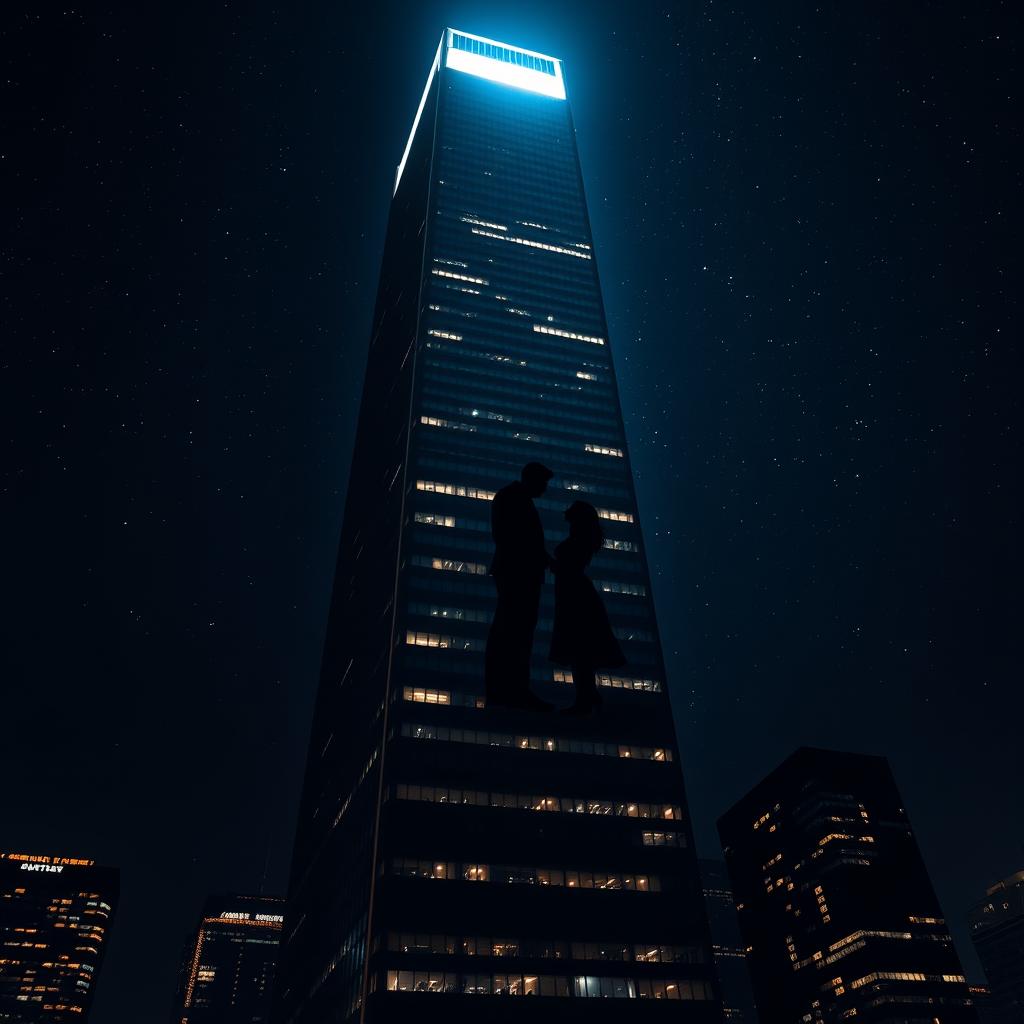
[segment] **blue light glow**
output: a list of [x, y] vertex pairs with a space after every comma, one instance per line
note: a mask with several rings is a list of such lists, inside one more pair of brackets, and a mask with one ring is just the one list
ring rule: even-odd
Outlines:
[[397, 167], [393, 194], [397, 192], [398, 187], [413, 141], [435, 75], [440, 67], [441, 48], [444, 42], [443, 37], [434, 58], [428, 77], [400, 163]]
[[[552, 57], [468, 33], [447, 29], [445, 67], [516, 88], [559, 99], [565, 99], [565, 90], [560, 61]], [[467, 42], [474, 44], [479, 53], [464, 48]], [[460, 37], [458, 45], [453, 45], [453, 36]]]

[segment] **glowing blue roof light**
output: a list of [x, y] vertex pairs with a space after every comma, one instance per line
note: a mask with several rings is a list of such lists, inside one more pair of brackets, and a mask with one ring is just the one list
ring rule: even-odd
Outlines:
[[442, 51], [446, 55], [443, 66], [515, 88], [562, 100], [566, 98], [561, 61], [552, 57], [468, 33], [446, 29], [430, 69], [428, 77], [401, 160], [396, 170], [394, 189], [396, 194], [435, 75], [440, 70]]
[[559, 99], [566, 99], [561, 62], [555, 58], [468, 33], [447, 29], [446, 34], [446, 67], [516, 88]]

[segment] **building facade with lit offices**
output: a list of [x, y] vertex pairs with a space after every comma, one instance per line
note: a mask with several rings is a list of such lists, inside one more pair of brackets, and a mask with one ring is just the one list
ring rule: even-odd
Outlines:
[[85, 858], [0, 852], [0, 1022], [47, 1022], [51, 1024], [88, 1020], [119, 894], [119, 871]]
[[887, 760], [881, 757], [802, 747], [769, 774], [719, 820], [719, 831], [732, 884], [759, 1017], [766, 1024], [791, 1024], [851, 1021], [860, 1024], [977, 1024], [977, 1010]]
[[182, 960], [173, 1024], [262, 1024], [270, 1019], [272, 991], [278, 960], [284, 905], [281, 899], [261, 896], [215, 895], [208, 899], [202, 911], [196, 932], [187, 943]]
[[[353, 1020], [407, 1020], [411, 1013], [446, 1020], [720, 1020], [706, 921], [570, 111], [559, 59], [446, 29], [434, 60], [395, 180], [296, 840], [274, 1020], [283, 1024]], [[608, 539], [590, 567], [627, 656], [628, 668], [599, 677], [606, 710], [590, 720], [483, 707], [483, 651], [494, 602], [489, 499], [529, 461], [544, 461], [556, 474], [538, 506], [551, 548], [565, 534], [564, 509], [576, 498], [597, 506]], [[545, 586], [531, 675], [535, 692], [564, 705], [572, 699], [569, 676], [548, 663], [553, 586]]]

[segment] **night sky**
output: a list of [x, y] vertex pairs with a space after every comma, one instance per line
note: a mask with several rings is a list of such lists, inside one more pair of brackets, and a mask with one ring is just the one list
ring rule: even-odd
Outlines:
[[170, 1011], [178, 952], [208, 892], [284, 889], [393, 173], [442, 27], [449, 24], [564, 58], [700, 854], [718, 856], [715, 817], [800, 743], [888, 755], [969, 973], [981, 980], [962, 920], [993, 880], [1024, 866], [1020, 734], [1021, 533], [1020, 252], [1019, 78], [1012, 4], [836, 5], [487, 2], [272, 5], [268, 3], [138, 5], [7, 16], [1, 153], [5, 568], [1, 849], [88, 856], [122, 868], [122, 901], [99, 991], [96, 1024], [163, 1024]]

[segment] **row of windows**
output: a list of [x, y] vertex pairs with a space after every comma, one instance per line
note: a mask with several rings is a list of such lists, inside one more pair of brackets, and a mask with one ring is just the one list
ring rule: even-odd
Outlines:
[[543, 959], [562, 959], [649, 963], [683, 963], [694, 964], [706, 962], [700, 947], [663, 945], [651, 943], [584, 942], [537, 939], [520, 939], [489, 937], [460, 937], [438, 934], [393, 933], [388, 934], [387, 949], [392, 952], [438, 955], [456, 955]]
[[489, 570], [485, 564], [464, 561], [458, 559], [442, 558], [418, 555], [413, 554], [410, 558], [410, 564], [435, 570], [448, 572], [465, 573], [473, 575], [487, 575]]
[[433, 740], [527, 750], [580, 754], [662, 762], [673, 761], [673, 751], [669, 748], [607, 743], [563, 737], [515, 735], [481, 730], [464, 729], [422, 724], [403, 723], [401, 733], [403, 737], [424, 740]]
[[483, 652], [486, 646], [486, 641], [481, 638], [468, 638], [449, 635], [408, 630], [406, 632], [405, 643], [410, 646], [437, 648], [464, 651], [470, 651]]
[[662, 891], [659, 877], [643, 874], [610, 874], [603, 872], [489, 864], [445, 862], [410, 858], [391, 858], [391, 873], [396, 876], [438, 880], [481, 882], [503, 885], [535, 885], [548, 887], [653, 892]]
[[[424, 687], [406, 686], [403, 691], [403, 699], [410, 702], [471, 707], [483, 707], [483, 698], [473, 694], [463, 694], [444, 688], [429, 689]], [[597, 684], [608, 688], [623, 689], [639, 692], [660, 692], [661, 686], [657, 680], [641, 679], [603, 673], [597, 676]], [[554, 669], [553, 674], [553, 682], [573, 684], [572, 672], [560, 669]]]
[[597, 443], [585, 442], [581, 446], [579, 442], [546, 435], [533, 434], [528, 431], [512, 431], [491, 428], [483, 424], [468, 423], [453, 419], [448, 419], [427, 415], [421, 415], [420, 423], [426, 426], [477, 434], [484, 438], [500, 438], [541, 445], [551, 448], [564, 448], [572, 450], [581, 450], [592, 454], [622, 458], [625, 454], [622, 449]]
[[[413, 517], [414, 522], [422, 525], [433, 526], [451, 529], [461, 529], [469, 532], [486, 533], [491, 533], [491, 523], [481, 520], [459, 518], [441, 513], [416, 511]], [[634, 542], [618, 539], [604, 538], [602, 546], [605, 550], [636, 552], [639, 548]]]
[[[423, 480], [417, 480], [415, 485], [416, 489], [421, 491], [489, 501], [493, 500], [496, 492], [472, 486]], [[626, 523], [634, 523], [634, 517], [632, 513], [617, 510], [598, 508], [597, 513], [600, 518], [615, 522]], [[534, 504], [542, 508], [561, 510], [561, 504], [552, 500], [534, 499]]]
[[[552, 379], [548, 371], [530, 369], [525, 361], [513, 360], [511, 356], [489, 353], [464, 352], [460, 360], [450, 359], [451, 348], [437, 342], [427, 342], [425, 347], [436, 354], [431, 360], [429, 351], [422, 370], [422, 381], [449, 384], [455, 394], [465, 394], [469, 389], [482, 396], [498, 392], [520, 396], [527, 394], [527, 388], [543, 388], [533, 395], [539, 401], [553, 401], [560, 407], [574, 405], [606, 409], [607, 403], [592, 403], [583, 401], [578, 394], [585, 389], [579, 384]], [[491, 369], [482, 364], [487, 363], [514, 364], [515, 369]], [[470, 365], [475, 360], [481, 365]]]
[[[477, 552], [489, 556], [493, 554], [493, 542], [473, 539], [466, 537], [448, 539], [439, 537], [435, 532], [426, 529], [418, 528], [413, 531], [413, 538], [424, 546], [439, 547], [454, 547], [458, 553], [454, 556], [457, 560], [466, 552]], [[592, 567], [607, 569], [613, 572], [640, 572], [640, 565], [637, 559], [611, 556], [602, 552], [594, 556], [591, 562]], [[636, 591], [623, 589], [610, 591], [617, 593], [632, 593]], [[646, 593], [638, 584], [622, 584], [623, 587], [630, 586], [638, 587], [641, 593]], [[596, 587], [599, 581], [594, 580]]]
[[[616, 430], [614, 416], [588, 418], [592, 425], [584, 427], [577, 421], [563, 421], [557, 408], [551, 408], [551, 402], [536, 401], [525, 413], [515, 412], [498, 412], [486, 409], [478, 405], [450, 404], [450, 396], [439, 389], [425, 388], [421, 409], [429, 415], [445, 418], [462, 417], [460, 421], [475, 424], [485, 421], [505, 423], [523, 428], [518, 433], [528, 433], [534, 428], [540, 428], [550, 432], [550, 436], [558, 435], [562, 440], [578, 446], [578, 439], [581, 433], [589, 434], [593, 443], [608, 444], [621, 438], [621, 430]], [[599, 435], [612, 432], [615, 436], [610, 441]], [[510, 436], [508, 431], [492, 431], [497, 436]], [[465, 396], [460, 393], [455, 402], [465, 402]], [[441, 397], [428, 397], [427, 392]]]
[[645, 831], [642, 834], [642, 842], [644, 846], [661, 847], [683, 847], [687, 846], [685, 838], [682, 834], [675, 832]]
[[387, 972], [387, 991], [420, 992], [479, 995], [570, 997], [689, 1000], [709, 1000], [714, 998], [711, 986], [700, 979], [682, 980], [616, 978], [589, 976], [562, 976], [499, 974], [467, 974], [452, 972], [391, 971]]
[[[434, 180], [444, 191], [438, 194], [442, 205], [452, 205], [472, 203], [485, 204], [493, 200], [496, 187], [503, 189], [509, 204], [518, 200], [521, 206], [529, 204], [541, 217], [550, 214], [568, 218], [583, 207], [579, 200], [578, 179], [574, 181], [574, 169], [566, 164], [561, 175], [555, 161], [549, 158], [546, 165], [537, 160], [538, 174], [526, 173], [527, 160], [522, 160], [514, 173], [505, 168], [500, 184], [492, 180], [480, 180], [483, 176], [479, 171], [467, 170], [466, 154], [461, 152], [459, 161], [444, 158], [446, 154], [442, 151], [438, 169], [444, 176]], [[442, 139], [442, 144], [459, 143], [458, 134], [453, 125], [449, 125]]]
[[431, 618], [464, 622], [489, 623], [493, 616], [493, 608], [458, 608], [419, 603], [410, 603], [408, 610], [411, 615], [420, 615]]
[[465, 281], [473, 287], [465, 288], [462, 284], [463, 278], [450, 276], [448, 272], [432, 273], [443, 268], [431, 268], [432, 275], [425, 279], [428, 300], [440, 299], [442, 292], [459, 293], [481, 298], [478, 307], [465, 300], [457, 300], [467, 304], [467, 309], [488, 310], [494, 293], [509, 296], [508, 301], [558, 312], [562, 316], [581, 324], [593, 323], [598, 317], [597, 295], [593, 285], [593, 275], [582, 267], [561, 266], [558, 276], [542, 272], [533, 258], [524, 253], [518, 260], [514, 253], [506, 253], [500, 264], [492, 259], [493, 250], [485, 243], [478, 245], [476, 254], [457, 236], [445, 237], [443, 231], [435, 232], [434, 245], [455, 245], [463, 254], [478, 256], [478, 263], [487, 265], [489, 276], [478, 281]]
[[[521, 368], [528, 368], [529, 377], [523, 378], [532, 382], [561, 381], [572, 378], [579, 369], [601, 370], [609, 375], [605, 380], [595, 382], [585, 388], [575, 382], [569, 390], [593, 396], [586, 402], [577, 402], [597, 411], [603, 409], [607, 417], [608, 396], [611, 392], [610, 366], [596, 367], [581, 359], [579, 351], [561, 348], [556, 345], [539, 345], [531, 343], [531, 338], [510, 325], [508, 320], [498, 321], [490, 315], [480, 313], [472, 318], [481, 322], [473, 324], [473, 335], [448, 344], [449, 339], [424, 340], [421, 346], [443, 354], [444, 358], [437, 361], [442, 366], [471, 361], [495, 361]], [[442, 324], [442, 328], [456, 334], [449, 324]], [[465, 312], [459, 312], [462, 317], [468, 316]]]
[[855, 989], [881, 981], [907, 981], [941, 983], [966, 984], [966, 976], [945, 974], [941, 975], [928, 975], [916, 972], [902, 972], [876, 971], [850, 982], [850, 988]]
[[[433, 450], [440, 454], [453, 455], [459, 458], [497, 458], [503, 456], [502, 460], [521, 465], [526, 461], [552, 461], [561, 468], [573, 467], [588, 472], [595, 472], [595, 453], [599, 459], [601, 453], [585, 452], [579, 455], [580, 445], [575, 452], [569, 444], [552, 444], [531, 436], [521, 435], [516, 443], [509, 443], [494, 436], [487, 436], [488, 432], [481, 430], [472, 432], [454, 432], [451, 437], [432, 439], [428, 433], [418, 444], [421, 448], [430, 443], [438, 446]], [[617, 472], [615, 477], [622, 478]]]
[[[561, 371], [549, 369], [541, 363], [535, 363], [487, 350], [476, 351], [473, 347], [464, 345], [457, 348], [440, 341], [427, 341], [424, 347], [430, 350], [423, 369], [423, 381], [448, 384], [452, 395], [464, 395], [470, 385], [475, 396], [492, 400], [508, 401], [510, 396], [533, 399], [531, 403], [557, 400], [556, 408], [569, 418], [577, 409], [593, 410], [595, 414], [589, 422], [606, 421], [610, 397], [590, 398], [595, 389], [593, 385], [582, 386], [568, 369], [563, 376], [554, 376]], [[554, 396], [540, 390], [530, 395], [528, 388], [542, 388], [554, 391]], [[505, 364], [505, 369], [499, 370], [489, 367], [489, 363]]]
[[485, 707], [485, 701], [482, 696], [456, 693], [448, 690], [433, 689], [424, 687], [406, 686], [403, 689], [403, 700], [409, 702], [481, 708]]
[[[599, 686], [636, 691], [657, 693], [662, 691], [661, 683], [657, 680], [638, 678], [603, 673], [597, 675], [596, 680]], [[552, 678], [557, 682], [572, 684], [574, 681], [572, 672], [564, 669], [554, 669]]]
[[516, 794], [512, 793], [479, 791], [448, 787], [401, 783], [396, 783], [394, 789], [395, 799], [436, 803], [448, 803], [547, 812], [682, 821], [682, 810], [678, 805]]
[[[476, 210], [460, 209], [440, 207], [436, 211], [438, 217], [450, 222], [457, 222], [503, 231], [508, 230], [508, 224], [486, 219]], [[560, 236], [577, 237], [586, 233], [582, 221], [570, 226], [560, 222], [558, 226], [530, 221], [516, 220], [515, 223], [521, 226]], [[538, 157], [550, 156], [550, 147], [546, 142], [536, 147]], [[588, 243], [578, 242], [570, 243], [579, 248], [591, 251], [592, 247]], [[520, 141], [520, 149], [529, 145], [529, 138]]]
[[543, 324], [532, 324], [533, 332], [570, 340], [580, 341], [602, 346], [606, 345], [606, 341], [603, 337], [570, 331]]
[[[416, 453], [416, 468], [424, 471], [436, 469], [457, 473], [472, 472], [474, 476], [493, 478], [497, 487], [518, 476], [522, 464], [510, 462], [500, 462], [496, 464], [493, 458], [478, 459], [476, 464], [469, 465], [465, 462], [439, 456], [432, 453]], [[602, 497], [632, 499], [632, 491], [604, 478], [599, 478], [592, 472], [586, 476], [564, 477], [557, 476], [549, 483], [549, 489], [565, 490], [572, 495], [584, 494]], [[548, 507], [545, 499], [539, 499], [538, 507]], [[620, 473], [615, 473], [620, 482], [629, 478]], [[556, 502], [549, 506], [560, 509], [561, 505]]]
[[[410, 564], [443, 572], [463, 572], [469, 575], [487, 575], [488, 567], [481, 562], [468, 562], [458, 558], [438, 558], [427, 555], [411, 555]], [[593, 580], [594, 586], [605, 594], [621, 594], [627, 597], [647, 597], [647, 588], [637, 583], [624, 583], [619, 580]], [[479, 591], [472, 591], [459, 588], [452, 593], [479, 593]]]
[[[420, 632], [409, 629], [405, 642], [415, 647], [437, 647], [447, 650], [482, 651], [485, 644], [483, 637], [461, 637], [443, 633]], [[477, 623], [488, 623], [491, 617], [484, 609], [442, 608], [430, 607], [430, 618], [453, 618], [456, 622]], [[618, 639], [634, 643], [651, 643], [654, 639], [654, 633], [631, 626], [614, 626], [612, 631]], [[549, 618], [541, 618], [536, 625], [540, 633], [550, 633], [554, 626], [554, 621]], [[415, 604], [410, 606], [410, 614], [427, 614], [427, 605]], [[571, 682], [570, 678], [555, 680], [560, 683]], [[638, 687], [638, 689], [650, 689], [650, 687]]]
[[452, 31], [451, 36], [451, 47], [480, 55], [490, 58], [555, 76], [554, 61], [517, 50], [500, 46]]
[[[493, 583], [473, 574], [463, 581], [442, 583], [410, 571], [406, 578], [406, 585], [412, 589], [425, 591], [435, 597], [440, 597], [440, 592], [468, 599], [473, 608], [448, 607], [421, 603], [409, 604], [409, 615], [422, 615], [434, 619], [485, 623], [491, 621], [494, 605]], [[620, 600], [620, 595], [611, 593], [609, 588], [621, 586], [615, 581], [594, 580], [595, 586], [609, 595], [605, 600], [610, 615], [616, 621], [648, 625], [651, 621], [649, 605], [634, 601], [636, 590], [623, 592], [624, 600]], [[539, 627], [550, 629], [552, 622], [549, 612], [554, 606], [553, 587], [542, 590], [540, 607], [542, 614], [548, 614], [547, 618], [539, 620]], [[629, 686], [624, 683], [612, 683], [617, 687], [658, 691], [658, 686]], [[629, 630], [624, 628], [621, 633], [628, 636]], [[571, 683], [571, 678], [557, 680]]]
[[518, 244], [528, 248], [533, 248], [558, 254], [568, 255], [585, 260], [592, 259], [591, 254], [571, 248], [506, 234], [502, 234], [479, 227], [471, 227], [470, 230], [473, 235]]

